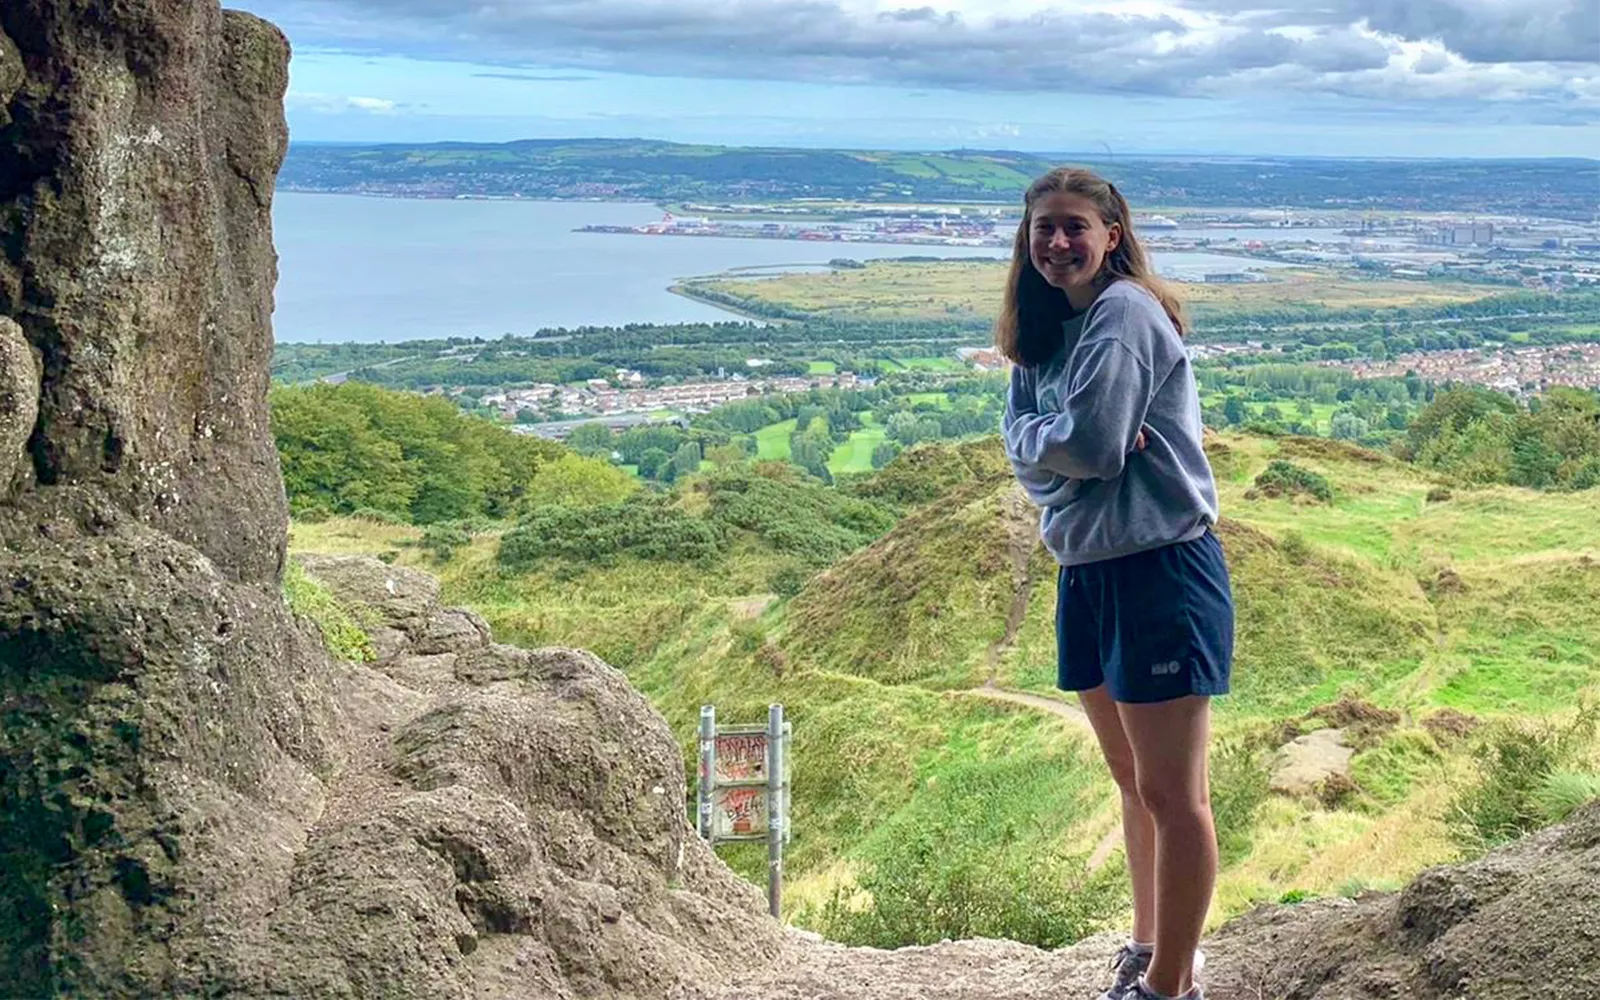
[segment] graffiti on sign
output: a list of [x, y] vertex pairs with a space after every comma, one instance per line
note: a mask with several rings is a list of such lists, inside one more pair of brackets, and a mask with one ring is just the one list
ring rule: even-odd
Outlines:
[[767, 777], [767, 736], [761, 733], [717, 734], [715, 744], [716, 783], [741, 781], [765, 781]]
[[713, 827], [716, 837], [757, 837], [765, 834], [768, 829], [768, 790], [763, 787], [750, 786], [742, 787], [717, 788], [713, 794]]

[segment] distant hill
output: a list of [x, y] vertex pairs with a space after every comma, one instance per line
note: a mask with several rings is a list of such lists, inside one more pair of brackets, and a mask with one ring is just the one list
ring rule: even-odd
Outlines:
[[646, 140], [560, 139], [490, 144], [468, 143], [359, 145], [294, 144], [279, 179], [284, 190], [342, 192], [414, 197], [771, 201], [808, 198], [874, 201], [966, 201], [1016, 203], [1030, 179], [1060, 163], [1085, 163], [1113, 178], [1137, 205], [1198, 206], [1521, 213], [1586, 221], [1592, 217], [1600, 161], [1579, 159], [1495, 160], [1371, 160], [1250, 157], [1141, 157], [972, 150], [926, 152], [703, 146]]

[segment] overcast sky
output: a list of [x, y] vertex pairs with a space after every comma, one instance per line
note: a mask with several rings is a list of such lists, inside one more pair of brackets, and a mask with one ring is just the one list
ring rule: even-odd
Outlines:
[[1600, 155], [1600, 0], [887, 0], [231, 0], [281, 25], [296, 47], [288, 112], [298, 140], [489, 140], [585, 136], [643, 137], [714, 143], [916, 148], [984, 147], [1069, 152], [1447, 156]]

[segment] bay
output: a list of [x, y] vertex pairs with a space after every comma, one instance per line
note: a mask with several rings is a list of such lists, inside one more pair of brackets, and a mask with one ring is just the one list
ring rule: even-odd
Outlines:
[[[1005, 255], [995, 248], [757, 240], [705, 237], [643, 236], [573, 232], [582, 225], [638, 225], [660, 218], [659, 207], [638, 203], [396, 199], [280, 191], [275, 199], [274, 228], [280, 263], [274, 324], [278, 342], [387, 342], [454, 336], [495, 337], [552, 328], [639, 323], [712, 322], [737, 319], [725, 311], [669, 293], [668, 287], [680, 279], [744, 268], [778, 270], [815, 268], [838, 256], [861, 260], [891, 257], [994, 258]], [[1274, 265], [1220, 254], [1168, 253], [1155, 258], [1162, 272], [1182, 276]]]

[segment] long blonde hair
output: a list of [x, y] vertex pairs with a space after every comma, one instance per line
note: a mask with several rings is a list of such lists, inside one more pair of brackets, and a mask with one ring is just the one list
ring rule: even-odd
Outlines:
[[1036, 365], [1048, 360], [1062, 345], [1062, 322], [1073, 314], [1064, 292], [1049, 285], [1033, 265], [1030, 254], [1030, 236], [1034, 204], [1045, 195], [1061, 192], [1082, 196], [1096, 206], [1105, 225], [1118, 224], [1121, 230], [1120, 243], [1104, 260], [1100, 281], [1130, 280], [1155, 295], [1181, 337], [1187, 326], [1182, 303], [1168, 284], [1157, 277], [1133, 229], [1130, 206], [1113, 184], [1087, 169], [1059, 167], [1035, 180], [1024, 195], [1024, 213], [1015, 237], [1012, 262], [995, 331], [996, 348], [1015, 364]]

